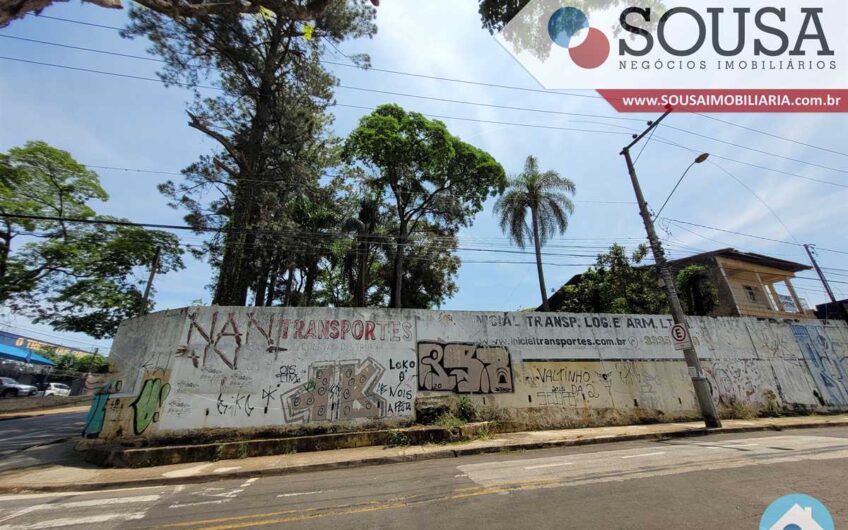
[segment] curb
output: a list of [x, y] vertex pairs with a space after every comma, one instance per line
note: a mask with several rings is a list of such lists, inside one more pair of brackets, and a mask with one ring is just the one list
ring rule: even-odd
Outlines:
[[0, 494], [65, 492], [71, 489], [75, 491], [95, 491], [125, 488], [136, 488], [188, 484], [194, 484], [251, 478], [279, 476], [380, 465], [439, 459], [522, 450], [530, 450], [593, 445], [642, 440], [654, 440], [658, 441], [702, 436], [714, 434], [726, 434], [823, 428], [848, 427], [848, 419], [826, 423], [805, 423], [778, 425], [724, 427], [720, 429], [695, 428], [679, 431], [660, 433], [648, 433], [537, 442], [520, 442], [488, 447], [448, 448], [428, 453], [366, 458], [354, 460], [269, 469], [261, 469], [241, 471], [211, 475], [201, 475], [189, 477], [161, 477], [146, 479], [83, 483], [72, 485], [67, 484], [32, 486], [0, 486]]

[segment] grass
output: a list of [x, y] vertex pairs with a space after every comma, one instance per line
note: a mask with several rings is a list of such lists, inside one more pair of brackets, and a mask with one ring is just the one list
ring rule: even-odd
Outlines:
[[464, 420], [459, 418], [452, 413], [448, 412], [443, 414], [437, 419], [435, 423], [436, 425], [450, 429], [459, 428], [463, 427], [467, 422]]

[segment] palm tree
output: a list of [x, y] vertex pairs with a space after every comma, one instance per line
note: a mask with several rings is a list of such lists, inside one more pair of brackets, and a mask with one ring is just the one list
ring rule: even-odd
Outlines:
[[[568, 225], [568, 215], [573, 213], [574, 205], [569, 195], [574, 195], [576, 188], [575, 183], [553, 171], [539, 172], [537, 158], [528, 155], [523, 172], [511, 180], [509, 187], [495, 204], [495, 212], [499, 217], [501, 228], [519, 248], [523, 249], [531, 238], [534, 243], [543, 311], [550, 311], [542, 266], [541, 248], [553, 235], [565, 233]], [[526, 216], [529, 209], [531, 220], [529, 225]]]

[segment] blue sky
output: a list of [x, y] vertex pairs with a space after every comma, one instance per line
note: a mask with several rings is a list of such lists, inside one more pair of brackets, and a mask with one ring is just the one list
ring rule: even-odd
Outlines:
[[[565, 237], [556, 239], [544, 250], [548, 288], [556, 288], [595, 260], [590, 257], [616, 241], [631, 248], [645, 237], [620, 151], [633, 129], [642, 129], [649, 116], [616, 114], [602, 99], [512, 90], [331, 66], [342, 85], [488, 104], [597, 115], [603, 117], [580, 117], [441, 102], [338, 88], [337, 103], [370, 107], [391, 101], [423, 113], [486, 121], [507, 122], [605, 132], [568, 131], [443, 119], [453, 133], [493, 154], [512, 175], [520, 170], [527, 155], [537, 155], [543, 168], [557, 171], [577, 182], [577, 208]], [[848, 185], [848, 157], [774, 138], [703, 117], [673, 114], [666, 123], [684, 131], [660, 128], [655, 137], [764, 168], [712, 159], [746, 187], [713, 164], [695, 166], [664, 212], [662, 217], [789, 242], [812, 243], [828, 249], [848, 251], [844, 226], [848, 201], [848, 189], [790, 176], [785, 173]], [[216, 145], [186, 125], [184, 108], [191, 95], [181, 88], [165, 88], [157, 83], [66, 70], [0, 59], [0, 151], [37, 138], [71, 152], [81, 163], [176, 173]], [[387, 0], [378, 10], [379, 34], [374, 39], [346, 42], [339, 48], [347, 54], [368, 53], [377, 68], [535, 89], [539, 86], [480, 25], [476, 2], [468, 0]], [[458, 310], [514, 310], [540, 303], [532, 255], [461, 250], [460, 292], [443, 307]], [[155, 187], [169, 176], [97, 169], [110, 200], [95, 209], [135, 221], [182, 224], [183, 212], [170, 209]], [[820, 147], [843, 151], [848, 127], [844, 116], [819, 114], [715, 115], [720, 119]], [[30, 16], [0, 30], [0, 36], [13, 36], [145, 56], [146, 41], [124, 39], [111, 30]], [[153, 78], [158, 63], [0, 38], [1, 56]], [[802, 247], [678, 224], [661, 231], [672, 258], [726, 246], [807, 263]], [[657, 209], [694, 156], [692, 152], [651, 141], [642, 154], [637, 165], [647, 200]], [[183, 307], [200, 298], [208, 303], [209, 266], [186, 256], [187, 270], [157, 279], [156, 309]], [[492, 217], [491, 200], [472, 227], [461, 232], [462, 248], [514, 251]], [[52, 5], [41, 14], [112, 26], [125, 26], [128, 13], [74, 2]], [[820, 251], [821, 264], [829, 269], [838, 296], [848, 297], [848, 254]], [[47, 333], [74, 346], [109, 345], [80, 335], [57, 333], [7, 313], [1, 321], [13, 327]], [[338, 107], [335, 111], [335, 133], [344, 137], [367, 110]], [[813, 305], [826, 299], [821, 283], [799, 278], [795, 288]], [[199, 243], [198, 235], [181, 233], [184, 242]], [[326, 59], [344, 63], [348, 59], [333, 52]], [[522, 263], [477, 263], [473, 261], [510, 261]], [[722, 144], [695, 134], [721, 139]], [[786, 158], [754, 152], [752, 148]]]

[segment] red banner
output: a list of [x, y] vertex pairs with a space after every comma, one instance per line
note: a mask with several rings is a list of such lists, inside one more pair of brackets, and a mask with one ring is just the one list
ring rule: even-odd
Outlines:
[[603, 97], [619, 112], [663, 112], [669, 105], [677, 112], [695, 112], [714, 113], [718, 112], [797, 113], [831, 113], [848, 112], [848, 89], [780, 89], [758, 90], [710, 89], [621, 89], [597, 91]]

